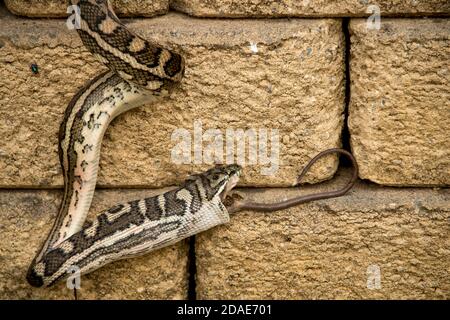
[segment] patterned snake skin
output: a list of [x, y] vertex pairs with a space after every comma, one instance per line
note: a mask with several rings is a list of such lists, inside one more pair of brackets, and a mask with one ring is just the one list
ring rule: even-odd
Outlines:
[[[148, 199], [117, 207], [103, 214], [88, 228], [82, 230], [92, 199], [96, 183], [101, 143], [105, 131], [111, 121], [121, 113], [168, 95], [175, 83], [180, 81], [184, 73], [184, 59], [179, 54], [160, 47], [145, 40], [129, 31], [118, 19], [108, 0], [73, 0], [68, 3], [79, 8], [80, 27], [77, 31], [85, 46], [97, 59], [108, 67], [109, 71], [100, 74], [77, 93], [69, 104], [60, 128], [59, 139], [59, 155], [64, 177], [64, 194], [56, 220], [46, 240], [32, 262], [27, 275], [28, 282], [34, 286], [48, 285], [64, 276], [69, 265], [76, 266], [86, 273], [106, 263], [123, 257], [151, 250], [169, 241], [177, 233], [180, 237], [188, 234], [185, 223], [190, 219], [187, 215], [183, 221], [181, 217], [175, 222], [168, 217], [178, 217], [182, 213], [193, 214], [193, 211], [185, 211], [181, 209], [190, 199], [187, 193], [179, 189], [178, 193], [169, 193], [161, 202]], [[197, 214], [204, 214], [204, 209], [196, 203], [192, 205]], [[154, 218], [162, 214], [160, 226]], [[208, 188], [208, 185], [198, 184], [198, 188]], [[180, 201], [175, 200], [175, 195], [183, 196]], [[222, 208], [216, 207], [214, 212], [220, 213]], [[198, 194], [191, 197], [197, 201]], [[210, 189], [201, 189], [200, 194]], [[220, 220], [213, 218], [213, 224]]]
[[82, 275], [91, 272], [104, 265], [117, 260], [138, 256], [175, 243], [183, 239], [229, 221], [229, 214], [222, 202], [228, 191], [235, 186], [240, 176], [241, 168], [236, 165], [212, 168], [204, 173], [191, 177], [180, 187], [157, 196], [117, 205], [97, 216], [95, 220], [48, 251], [41, 260], [34, 263], [28, 274], [27, 279], [31, 285], [39, 287], [44, 285], [49, 286], [68, 275], [67, 271], [74, 266], [78, 267]]

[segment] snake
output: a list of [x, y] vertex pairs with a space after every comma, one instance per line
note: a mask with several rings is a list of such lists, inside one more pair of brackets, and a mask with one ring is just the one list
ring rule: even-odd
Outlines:
[[168, 96], [184, 77], [185, 59], [178, 53], [151, 42], [130, 31], [115, 14], [109, 0], [72, 0], [68, 3], [78, 8], [79, 19], [78, 34], [83, 44], [108, 69], [90, 81], [76, 93], [67, 106], [59, 131], [58, 142], [59, 159], [64, 178], [64, 192], [58, 213], [47, 237], [29, 266], [26, 277], [29, 284], [34, 287], [51, 286], [68, 276], [68, 270], [76, 267], [81, 274], [86, 274], [114, 261], [139, 256], [172, 244], [221, 224], [229, 222], [229, 214], [243, 210], [274, 211], [309, 201], [344, 195], [355, 183], [357, 175], [357, 165], [352, 155], [343, 149], [332, 149], [324, 151], [311, 160], [300, 175], [299, 180], [319, 158], [331, 153], [338, 153], [348, 156], [355, 168], [354, 173], [348, 185], [340, 190], [298, 197], [273, 204], [248, 202], [232, 190], [237, 184], [242, 173], [242, 167], [236, 164], [218, 165], [204, 172], [190, 176], [180, 186], [156, 196], [122, 203], [102, 212], [92, 221], [86, 222], [96, 185], [102, 139], [110, 122], [124, 112]]

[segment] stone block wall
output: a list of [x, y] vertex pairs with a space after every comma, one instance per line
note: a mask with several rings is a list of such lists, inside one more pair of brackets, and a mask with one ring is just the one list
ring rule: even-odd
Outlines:
[[[29, 0], [25, 1], [21, 0], [5, 0], [6, 7], [13, 13], [20, 16], [31, 17], [38, 17], [42, 18], [47, 17], [63, 17], [67, 16], [68, 8], [68, 0]], [[166, 14], [169, 9], [169, 0], [159, 0], [155, 1], [151, 0], [110, 0], [116, 13], [121, 16], [130, 17], [142, 16], [143, 17], [152, 17], [158, 15]]]
[[[248, 186], [290, 186], [296, 182], [296, 173], [307, 160], [324, 149], [341, 146], [340, 137], [343, 125], [345, 87], [344, 82], [344, 58], [345, 44], [340, 21], [328, 20], [265, 21], [261, 20], [229, 21], [194, 19], [178, 14], [172, 13], [158, 18], [134, 21], [129, 27], [156, 42], [178, 50], [186, 56], [188, 66], [185, 79], [170, 98], [127, 113], [115, 121], [106, 134], [100, 167], [99, 185], [111, 187], [160, 187], [179, 183], [193, 170], [203, 170], [211, 166], [192, 157], [180, 165], [175, 163], [171, 152], [180, 142], [175, 133], [188, 129], [192, 138], [191, 152], [198, 145], [207, 148], [209, 140], [195, 142], [197, 131], [204, 137], [207, 130], [219, 130], [224, 138], [229, 130], [267, 130], [269, 147], [272, 141], [280, 145], [276, 152], [266, 150], [269, 158], [279, 154], [275, 161], [260, 161], [247, 167], [243, 181]], [[57, 155], [57, 133], [67, 104], [83, 84], [104, 68], [84, 48], [76, 32], [69, 31], [60, 20], [32, 20], [8, 17], [0, 22], [0, 38], [3, 44], [1, 60], [4, 66], [0, 91], [0, 101], [4, 102], [0, 116], [0, 121], [9, 124], [0, 127], [0, 135], [17, 137], [5, 142], [0, 148], [3, 155], [0, 165], [0, 187], [61, 186], [63, 182]], [[307, 181], [316, 182], [330, 178], [336, 170], [337, 159], [330, 158], [312, 172]], [[29, 74], [32, 62], [39, 66], [39, 75]], [[19, 97], [15, 92], [33, 92]], [[21, 24], [22, 33], [17, 33], [17, 23]], [[226, 147], [223, 159], [232, 150]], [[267, 176], [264, 170], [276, 173]], [[308, 96], [303, 95], [298, 92], [308, 92]], [[8, 107], [14, 101], [14, 108]]]
[[[58, 190], [29, 190], [5, 189], [0, 191], [1, 232], [2, 238], [0, 245], [0, 298], [5, 299], [73, 299], [73, 292], [67, 288], [66, 283], [62, 282], [50, 288], [33, 288], [26, 282], [25, 275], [32, 258], [40, 247], [54, 220], [63, 193]], [[77, 296], [82, 299], [186, 299], [188, 290], [188, 255], [189, 245], [187, 241], [183, 241], [174, 245], [138, 258], [118, 261], [96, 271], [81, 278], [81, 289], [77, 290]], [[97, 190], [95, 198], [91, 209], [92, 213], [87, 219], [92, 219], [95, 214], [118, 203], [151, 196], [159, 192], [155, 190], [138, 190], [116, 189], [114, 190]]]
[[352, 149], [361, 167], [360, 177], [384, 185], [441, 186], [450, 184], [450, 85], [450, 71], [448, 63], [450, 56], [450, 19], [384, 19], [380, 31], [366, 29], [366, 20], [356, 19], [350, 22], [351, 46], [350, 64], [351, 76], [351, 102], [349, 108], [349, 122]]
[[206, 1], [202, 0], [172, 0], [170, 4], [172, 8], [186, 13], [190, 15], [202, 17], [225, 17], [254, 18], [267, 17], [269, 18], [280, 17], [354, 17], [369, 16], [373, 11], [372, 5], [376, 5], [384, 16], [411, 16], [434, 15], [448, 15], [450, 11], [450, 4], [445, 0], [414, 0], [410, 1], [398, 0], [380, 0], [376, 1], [362, 0], [336, 0], [332, 1], [324, 0], [210, 0]]
[[[293, 189], [297, 174], [312, 156], [325, 149], [346, 145], [358, 161], [360, 172], [358, 185], [345, 197], [314, 202], [270, 214], [242, 212], [232, 216], [230, 223], [142, 257], [115, 262], [82, 278], [81, 299], [450, 299], [450, 130], [450, 6], [448, 0], [380, 1], [339, 0], [275, 1], [194, 0], [112, 1], [116, 11], [134, 32], [185, 55], [187, 63], [185, 78], [170, 98], [128, 112], [112, 122], [102, 146], [98, 186], [89, 218], [119, 202], [162, 193], [165, 187], [179, 184], [189, 174], [212, 166], [205, 157], [196, 158], [194, 148], [208, 146], [207, 130], [213, 130], [225, 139], [228, 130], [254, 130], [260, 138], [266, 131], [268, 147], [263, 161], [262, 155], [252, 164], [247, 153], [241, 191], [259, 201], [273, 202], [294, 195], [332, 189], [350, 176], [347, 167], [338, 169], [339, 159], [331, 156], [318, 163], [304, 181], [312, 184]], [[24, 1], [5, 0], [0, 6], [0, 236], [0, 299], [73, 299], [72, 292], [62, 283], [50, 289], [30, 288], [24, 278], [27, 267], [52, 224], [61, 198], [62, 174], [58, 163], [57, 132], [67, 103], [86, 81], [104, 69], [84, 48], [75, 31], [65, 28], [66, 0]], [[179, 132], [190, 135], [190, 158], [179, 164], [176, 152]], [[231, 152], [224, 144], [222, 161]], [[30, 64], [38, 65], [38, 74], [31, 72]], [[190, 273], [189, 264], [196, 264], [196, 274]]]
[[[449, 276], [449, 217], [450, 211], [448, 190], [419, 189], [385, 187], [360, 182], [346, 197], [313, 202], [274, 213], [245, 212], [233, 215], [229, 224], [203, 233], [196, 237], [197, 281], [197, 298], [202, 299], [448, 299], [450, 287]], [[282, 188], [260, 191], [248, 190], [242, 191], [251, 199], [267, 202], [296, 195], [333, 189], [337, 183], [342, 185], [349, 174], [344, 169], [335, 183], [329, 182], [302, 191]]]

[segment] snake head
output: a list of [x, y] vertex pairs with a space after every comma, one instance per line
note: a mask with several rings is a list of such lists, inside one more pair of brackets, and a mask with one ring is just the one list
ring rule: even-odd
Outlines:
[[202, 173], [191, 176], [186, 180], [185, 185], [193, 183], [201, 185], [205, 195], [210, 200], [214, 198], [215, 196], [219, 196], [221, 200], [224, 200], [229, 191], [235, 187], [239, 180], [242, 170], [241, 166], [234, 164], [230, 165], [218, 165]]
[[207, 176], [211, 186], [214, 185], [221, 186], [220, 191], [218, 190], [221, 200], [224, 201], [228, 194], [237, 184], [241, 175], [242, 169], [239, 165], [233, 164], [232, 165], [220, 166], [216, 166], [215, 168], [211, 169], [209, 173], [207, 171]]

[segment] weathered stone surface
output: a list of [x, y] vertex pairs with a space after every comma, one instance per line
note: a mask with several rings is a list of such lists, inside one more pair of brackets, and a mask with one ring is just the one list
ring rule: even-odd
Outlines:
[[[113, 122], [105, 137], [101, 156], [99, 184], [111, 186], [159, 186], [176, 184], [193, 171], [203, 170], [211, 165], [201, 159], [197, 165], [193, 158], [178, 165], [171, 153], [180, 142], [179, 136], [172, 140], [174, 133], [182, 133], [193, 139], [190, 148], [195, 149], [194, 123], [202, 124], [205, 149], [211, 142], [206, 137], [206, 129], [219, 129], [218, 137], [226, 141], [226, 129], [254, 130], [259, 134], [266, 128], [268, 135], [268, 156], [273, 155], [273, 161], [267, 164], [258, 152], [257, 164], [251, 166], [247, 160], [243, 185], [287, 186], [296, 183], [296, 175], [309, 159], [322, 150], [340, 145], [340, 136], [343, 123], [344, 97], [344, 43], [340, 20], [217, 20], [188, 18], [178, 14], [170, 14], [159, 18], [132, 21], [128, 26], [149, 39], [183, 53], [187, 60], [186, 76], [171, 98], [155, 104], [128, 112]], [[0, 139], [0, 187], [63, 185], [57, 154], [57, 132], [65, 109], [70, 99], [88, 79], [93, 78], [102, 68], [84, 48], [75, 32], [67, 31], [63, 21], [18, 19], [7, 16], [0, 20], [0, 136], [7, 139]], [[337, 165], [336, 158], [331, 157], [321, 162], [307, 178], [312, 182], [327, 179], [334, 173]], [[269, 138], [278, 133], [279, 142], [279, 158], [273, 151], [277, 149]], [[39, 75], [32, 75], [30, 63], [36, 63], [40, 70]], [[240, 151], [234, 146], [221, 149], [227, 154]], [[267, 141], [263, 135], [258, 135], [258, 142]], [[273, 172], [262, 171], [271, 167]]]
[[450, 59], [450, 19], [386, 19], [382, 21], [380, 30], [367, 30], [365, 21], [358, 19], [350, 22], [351, 42], [351, 101], [349, 111], [349, 124], [352, 148], [360, 166], [360, 177], [382, 184], [403, 186], [408, 185], [450, 185], [450, 69], [448, 63]]
[[437, 14], [450, 15], [450, 3], [446, 0], [415, 0], [411, 1], [397, 0], [380, 0], [375, 2], [366, 0], [337, 0], [333, 1], [325, 0], [213, 0], [206, 1], [202, 0], [171, 0], [170, 4], [172, 8], [189, 14], [194, 16], [209, 17], [284, 17], [288, 16], [293, 17], [344, 17], [351, 16], [358, 17], [371, 15], [373, 11], [368, 9], [370, 5], [376, 4], [380, 9], [382, 16], [411, 16]]
[[[56, 285], [50, 288], [33, 288], [27, 284], [25, 277], [28, 266], [52, 225], [62, 193], [58, 191], [47, 191], [37, 190], [31, 191], [1, 190], [0, 195], [0, 232], [2, 239], [0, 243], [0, 299], [73, 299], [73, 292], [67, 288], [65, 282]], [[186, 240], [174, 245], [137, 258], [119, 261], [105, 266], [81, 278], [81, 289], [77, 291], [79, 299], [186, 299], [188, 282], [188, 245]], [[159, 192], [154, 190], [101, 190], [96, 193], [89, 219], [99, 212], [112, 206], [119, 202], [142, 198]]]
[[[231, 216], [231, 223], [210, 230], [196, 237], [197, 285], [197, 298], [202, 299], [450, 299], [450, 293], [450, 189], [401, 189], [361, 183], [345, 197], [308, 203], [283, 211], [272, 213], [241, 212]], [[291, 189], [269, 189], [258, 196], [248, 191], [252, 199], [269, 202], [299, 194]], [[316, 192], [331, 187], [327, 182], [325, 186], [318, 185], [304, 188], [303, 193]]]
[[[68, 4], [68, 0], [30, 0], [26, 1], [20, 0], [5, 0], [5, 3], [8, 9], [13, 13], [17, 15], [31, 17], [64, 17], [68, 16], [67, 12]], [[169, 0], [110, 0], [114, 8], [116, 14], [123, 16], [141, 16], [150, 17], [167, 13], [169, 8]]]

